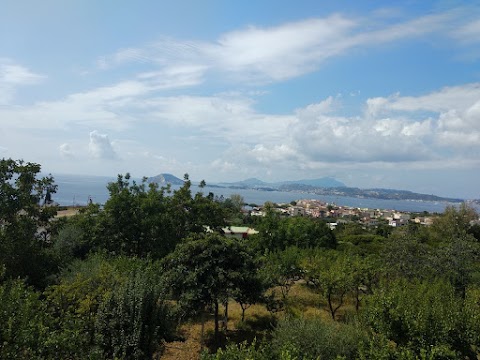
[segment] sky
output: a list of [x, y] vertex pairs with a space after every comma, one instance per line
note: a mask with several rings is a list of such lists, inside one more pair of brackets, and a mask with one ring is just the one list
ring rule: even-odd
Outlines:
[[192, 180], [206, 179], [207, 183], [241, 180], [254, 177], [267, 181], [294, 180], [333, 177], [349, 186], [365, 188], [392, 188], [451, 197], [480, 198], [480, 4], [475, 1], [376, 1], [260, 0], [252, 1], [214, 0], [138, 1], [115, 0], [0, 0], [0, 158], [13, 158], [41, 164], [45, 173], [114, 176], [128, 172], [137, 177], [169, 173], [181, 178], [187, 172]]

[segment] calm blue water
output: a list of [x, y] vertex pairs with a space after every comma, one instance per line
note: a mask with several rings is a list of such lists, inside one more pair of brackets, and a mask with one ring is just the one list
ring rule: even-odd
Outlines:
[[[221, 188], [211, 187], [207, 186], [201, 190], [196, 186], [192, 186], [192, 194], [201, 191], [206, 194], [211, 192], [218, 196], [228, 197], [233, 194], [237, 194], [241, 195], [246, 203], [254, 203], [260, 205], [267, 201], [271, 201], [277, 203], [289, 203], [290, 201], [302, 199], [317, 199], [322, 201], [339, 205], [364, 208], [387, 209], [392, 209], [402, 211], [410, 211], [419, 212], [423, 211], [434, 212], [443, 212], [447, 204], [439, 202], [426, 202], [395, 200], [365, 199], [337, 196], [325, 196], [306, 193], [274, 191], [267, 191]], [[55, 182], [58, 186], [57, 194], [53, 194], [53, 200], [62, 205], [68, 206], [73, 205], [86, 205], [90, 197], [94, 203], [104, 204], [108, 200], [109, 196], [106, 186], [108, 182], [115, 181], [116, 177], [83, 176], [63, 175], [55, 175]], [[173, 189], [178, 189], [178, 186], [174, 186]]]

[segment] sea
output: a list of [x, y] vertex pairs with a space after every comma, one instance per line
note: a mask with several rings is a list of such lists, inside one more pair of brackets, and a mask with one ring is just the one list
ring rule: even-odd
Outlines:
[[[455, 204], [444, 202], [420, 201], [398, 200], [389, 200], [340, 196], [327, 196], [303, 192], [283, 191], [266, 191], [250, 189], [242, 189], [222, 188], [214, 186], [207, 186], [202, 189], [192, 184], [191, 190], [193, 194], [200, 192], [207, 194], [210, 192], [217, 196], [227, 198], [233, 194], [238, 194], [242, 196], [245, 203], [261, 205], [268, 201], [276, 203], [288, 203], [302, 199], [311, 199], [320, 200], [327, 203], [342, 206], [348, 206], [358, 208], [381, 209], [414, 212], [421, 212], [426, 211], [432, 213], [442, 213], [446, 206]], [[58, 187], [57, 191], [51, 198], [60, 205], [65, 206], [82, 206], [88, 204], [90, 200], [94, 203], [103, 205], [109, 198], [109, 193], [107, 189], [108, 182], [116, 181], [115, 177], [90, 176], [76, 175], [54, 175], [55, 183]], [[176, 190], [180, 186], [172, 186], [172, 190]], [[138, 178], [136, 181], [141, 182]]]

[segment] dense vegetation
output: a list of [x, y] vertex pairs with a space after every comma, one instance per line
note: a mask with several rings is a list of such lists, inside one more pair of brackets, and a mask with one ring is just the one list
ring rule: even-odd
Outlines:
[[[283, 217], [267, 206], [267, 216], [254, 218], [241, 213], [243, 202], [239, 195], [226, 199], [203, 193], [191, 194], [188, 176], [179, 190], [131, 180], [128, 174], [109, 184], [110, 200], [102, 207], [92, 204], [70, 218], [55, 218], [56, 207], [43, 205], [42, 198], [57, 191], [52, 177], [38, 178], [40, 165], [0, 159], [0, 359], [148, 359], [161, 355], [167, 343], [182, 338], [182, 327], [195, 323], [202, 324], [203, 359], [475, 359], [480, 355], [480, 230], [470, 222], [479, 216], [468, 206], [450, 207], [429, 227], [412, 224], [395, 230], [382, 225], [367, 230], [353, 221], [333, 231], [321, 220], [299, 217]], [[255, 227], [259, 233], [246, 239], [226, 238], [221, 231], [222, 226], [243, 224]], [[242, 314], [234, 329], [228, 329], [228, 310], [238, 303]], [[263, 307], [268, 315], [253, 314], [252, 304]], [[294, 294], [300, 290], [315, 300], [301, 300]], [[213, 332], [203, 331], [205, 325], [213, 320]]]

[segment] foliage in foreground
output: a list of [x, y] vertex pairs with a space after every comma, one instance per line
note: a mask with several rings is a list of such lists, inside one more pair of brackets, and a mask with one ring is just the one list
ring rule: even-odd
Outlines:
[[202, 354], [202, 360], [230, 360], [243, 359], [266, 360], [286, 360], [301, 359], [308, 360], [323, 359], [327, 360], [342, 359], [356, 359], [359, 343], [366, 340], [366, 334], [359, 328], [353, 325], [335, 323], [331, 321], [325, 321], [318, 318], [290, 318], [279, 322], [278, 326], [273, 331], [271, 337], [268, 341], [257, 343], [256, 341], [251, 344], [243, 343], [237, 346], [230, 345], [214, 354]]
[[80, 262], [62, 277], [59, 284], [46, 289], [43, 295], [19, 281], [8, 281], [0, 286], [0, 359], [52, 359], [57, 358], [80, 359], [90, 358], [103, 359], [150, 359], [153, 353], [161, 350], [160, 341], [170, 338], [175, 327], [173, 314], [163, 295], [155, 274], [157, 270], [148, 263], [125, 258], [110, 260], [101, 256], [94, 256], [86, 261]]
[[375, 334], [379, 334], [396, 345], [399, 351], [406, 351], [415, 355], [421, 357], [423, 352], [440, 351], [453, 355], [449, 358], [476, 358], [475, 348], [480, 348], [480, 304], [476, 303], [478, 299], [478, 293], [467, 293], [467, 297], [463, 299], [455, 294], [455, 290], [453, 286], [443, 281], [409, 283], [404, 280], [399, 280], [380, 288], [369, 298], [365, 309], [362, 315], [362, 322]]

